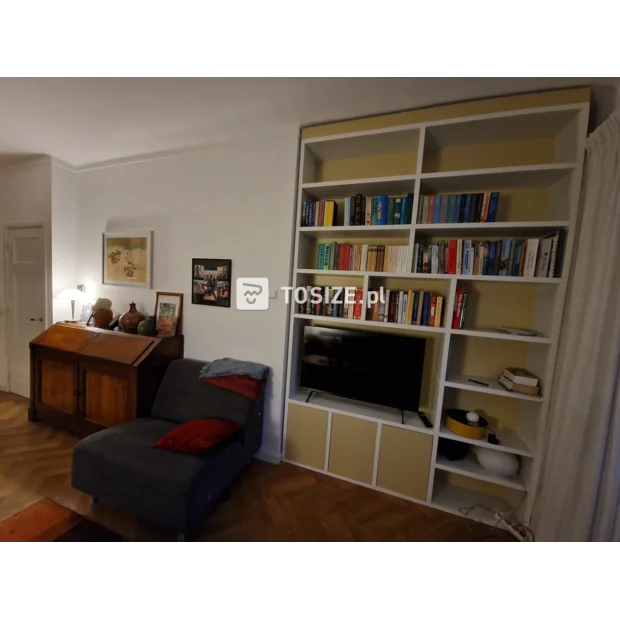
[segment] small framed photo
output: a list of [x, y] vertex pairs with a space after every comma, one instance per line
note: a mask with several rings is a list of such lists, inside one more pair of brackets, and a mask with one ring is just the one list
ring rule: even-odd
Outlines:
[[152, 274], [152, 258], [153, 230], [143, 231], [111, 232], [103, 232], [103, 258], [102, 262], [103, 268], [102, 280], [103, 284], [123, 285], [137, 287], [151, 288]]
[[232, 261], [229, 259], [192, 259], [192, 303], [194, 304], [230, 307], [231, 285], [231, 275]]
[[177, 293], [158, 292], [156, 295], [155, 314], [155, 325], [158, 336], [163, 337], [170, 337], [178, 335], [181, 333], [183, 294]]

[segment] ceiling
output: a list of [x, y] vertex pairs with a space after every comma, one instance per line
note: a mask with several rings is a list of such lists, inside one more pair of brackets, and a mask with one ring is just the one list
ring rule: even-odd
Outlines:
[[95, 163], [153, 153], [199, 146], [210, 142], [230, 139], [284, 125], [303, 125], [366, 115], [515, 93], [580, 85], [596, 85], [595, 96], [603, 113], [609, 113], [616, 104], [618, 78], [200, 78], [0, 78], [0, 164], [23, 154], [49, 154], [76, 167], [86, 167]]

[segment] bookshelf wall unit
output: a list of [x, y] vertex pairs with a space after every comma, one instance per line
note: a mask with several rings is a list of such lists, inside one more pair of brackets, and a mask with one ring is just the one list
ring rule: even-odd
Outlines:
[[[293, 285], [346, 286], [432, 291], [444, 297], [443, 319], [439, 327], [374, 322], [366, 317], [351, 319], [303, 314], [291, 303], [283, 460], [446, 511], [494, 524], [498, 521], [492, 512], [478, 506], [511, 513], [512, 518], [529, 524], [543, 449], [543, 438], [558, 345], [576, 225], [589, 110], [589, 89], [578, 89], [496, 99], [308, 128], [302, 135], [295, 240]], [[426, 428], [415, 413], [407, 411], [403, 425], [399, 411], [319, 393], [306, 403], [308, 392], [298, 385], [304, 324], [389, 332], [427, 339], [420, 409], [432, 420], [433, 428]], [[559, 229], [567, 231], [562, 274], [555, 278], [414, 273], [413, 255], [415, 243], [429, 244], [441, 239], [537, 238]], [[333, 242], [408, 246], [407, 273], [317, 270], [318, 245]], [[432, 193], [466, 193], [500, 191], [496, 222], [488, 223], [416, 223], [420, 195]], [[414, 193], [411, 224], [351, 227], [344, 219], [345, 196]], [[460, 461], [449, 461], [436, 450], [440, 437], [516, 455], [521, 465], [513, 478], [502, 478], [482, 468], [472, 453]], [[498, 445], [457, 436], [445, 426], [445, 412], [452, 407], [481, 412], [502, 442]], [[540, 378], [541, 392], [538, 396], [507, 391], [495, 380], [505, 366], [525, 366]], [[336, 226], [302, 227], [302, 205], [304, 200], [335, 200], [339, 206]], [[467, 316], [462, 330], [450, 327], [458, 287], [468, 292]], [[495, 331], [501, 325], [536, 331], [540, 336], [512, 335]], [[468, 379], [477, 378], [488, 385], [473, 383]]]

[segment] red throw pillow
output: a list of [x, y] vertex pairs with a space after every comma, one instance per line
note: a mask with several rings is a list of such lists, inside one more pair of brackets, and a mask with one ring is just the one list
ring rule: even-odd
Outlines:
[[214, 419], [195, 419], [187, 422], [172, 430], [156, 442], [153, 447], [173, 451], [196, 454], [204, 452], [223, 442], [240, 430], [241, 426], [231, 421]]
[[216, 377], [204, 379], [204, 382], [224, 388], [245, 396], [251, 399], [255, 402], [258, 402], [261, 391], [264, 386], [264, 381], [242, 375], [236, 375], [232, 376], [228, 376]]

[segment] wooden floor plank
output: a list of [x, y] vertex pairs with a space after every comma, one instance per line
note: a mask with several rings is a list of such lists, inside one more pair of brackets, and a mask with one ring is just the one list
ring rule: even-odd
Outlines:
[[[317, 473], [287, 464], [276, 465], [255, 461], [232, 487], [230, 500], [219, 505], [207, 521], [198, 539], [206, 541], [453, 541], [513, 540], [507, 532]], [[88, 497], [72, 488], [70, 482], [71, 454], [78, 437], [27, 420], [27, 399], [0, 392], [0, 520], [5, 519], [44, 497], [81, 514], [130, 540], [173, 540], [173, 534], [104, 504], [91, 505]]]

